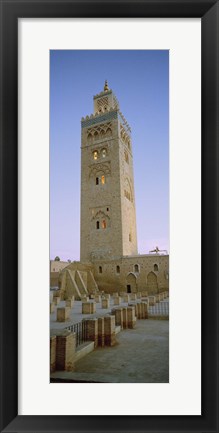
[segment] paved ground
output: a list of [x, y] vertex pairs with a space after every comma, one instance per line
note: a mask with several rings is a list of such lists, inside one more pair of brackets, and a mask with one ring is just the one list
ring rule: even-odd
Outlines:
[[132, 330], [124, 330], [117, 335], [117, 345], [111, 348], [98, 348], [76, 363], [76, 368], [74, 372], [57, 372], [52, 374], [51, 377], [75, 381], [88, 382], [141, 383], [168, 383], [169, 379], [169, 321], [165, 320], [152, 320], [137, 320], [136, 328]]

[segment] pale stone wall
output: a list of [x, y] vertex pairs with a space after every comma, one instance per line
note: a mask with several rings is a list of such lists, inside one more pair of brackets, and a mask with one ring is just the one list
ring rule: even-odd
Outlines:
[[[89, 294], [99, 291], [104, 291], [107, 293], [127, 292], [130, 285], [130, 292], [133, 293], [143, 292], [154, 293], [169, 289], [169, 255], [135, 255], [137, 256], [122, 257], [117, 259], [96, 261], [90, 264], [74, 263], [70, 264], [60, 275], [60, 287], [66, 294], [66, 299], [71, 294], [75, 293], [71, 287], [71, 281], [67, 274], [70, 272], [76, 272], [77, 266], [83, 270], [87, 269], [92, 276], [91, 285], [92, 287], [89, 286], [89, 281], [86, 289]], [[79, 300], [83, 294], [79, 290], [76, 296]], [[92, 285], [94, 280], [94, 287]]]
[[67, 299], [73, 296], [78, 300], [82, 298], [82, 296], [87, 296], [92, 293], [96, 293], [98, 291], [98, 287], [94, 278], [93, 273], [93, 266], [91, 263], [71, 262], [59, 275], [59, 286], [63, 299]]
[[59, 276], [59, 272], [50, 272], [50, 287], [54, 287], [58, 286]]
[[66, 261], [60, 261], [50, 260], [50, 272], [59, 272], [67, 266], [70, 264]]
[[[169, 255], [136, 255], [138, 256], [122, 257], [116, 261], [116, 259], [107, 261], [98, 261], [94, 263], [94, 276], [98, 286], [99, 290], [103, 290], [110, 293], [123, 291], [127, 292], [127, 285], [131, 285], [131, 292], [138, 292], [146, 290], [150, 293], [163, 290], [163, 289], [168, 290], [169, 286]], [[150, 283], [150, 278], [147, 277], [151, 274], [154, 276], [154, 280], [157, 281], [157, 285]], [[138, 265], [139, 272], [135, 272], [135, 266]], [[99, 269], [100, 265], [102, 269], [102, 273], [99, 273]], [[120, 273], [117, 272], [117, 266], [119, 266]], [[156, 265], [158, 266], [158, 271], [155, 271]]]
[[130, 128], [119, 109], [112, 92], [107, 90], [94, 97], [94, 114], [82, 120], [81, 173], [81, 262], [100, 258], [105, 259], [117, 256], [137, 254], [137, 242], [134, 189], [133, 166], [131, 146]]
[[59, 274], [63, 269], [69, 265], [69, 263], [64, 261], [60, 261], [50, 260], [50, 287], [53, 287], [58, 286]]
[[137, 241], [136, 216], [134, 186], [133, 161], [132, 151], [131, 144], [131, 139], [130, 135], [127, 130], [125, 130], [121, 122], [119, 122], [119, 129], [120, 169], [121, 198], [121, 206], [122, 228], [122, 236], [123, 246], [121, 255], [130, 255], [137, 254]]

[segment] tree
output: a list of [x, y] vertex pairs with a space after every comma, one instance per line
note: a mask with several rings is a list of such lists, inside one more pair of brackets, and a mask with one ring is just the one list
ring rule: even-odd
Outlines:
[[55, 259], [55, 261], [60, 261], [60, 257], [56, 256]]

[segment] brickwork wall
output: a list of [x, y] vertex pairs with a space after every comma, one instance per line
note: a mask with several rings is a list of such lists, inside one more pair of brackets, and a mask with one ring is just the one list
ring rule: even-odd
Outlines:
[[[108, 257], [137, 254], [136, 218], [134, 188], [133, 165], [130, 130], [123, 116], [114, 102], [114, 95], [110, 93], [111, 97], [103, 95], [102, 101], [107, 100], [104, 107], [100, 106], [100, 113], [95, 111], [91, 117], [87, 116], [82, 122], [81, 145], [81, 261], [88, 261], [95, 257]], [[107, 226], [101, 225], [104, 220]], [[103, 115], [102, 108], [107, 111]], [[94, 110], [97, 103], [95, 99]], [[101, 181], [104, 175], [104, 182]], [[100, 223], [97, 229], [97, 222]]]
[[52, 372], [56, 370], [56, 336], [51, 336], [50, 339], [50, 372]]
[[[110, 293], [123, 291], [127, 292], [127, 285], [131, 285], [131, 292], [136, 292], [146, 291], [149, 293], [153, 293], [156, 291], [168, 290], [169, 286], [169, 256], [165, 255], [136, 255], [138, 256], [123, 257], [117, 260], [94, 261], [94, 276], [98, 286], [99, 290], [103, 290]], [[148, 280], [148, 275], [153, 273], [157, 281], [157, 288], [152, 284], [151, 286]], [[135, 265], [138, 265], [139, 272], [135, 272]], [[154, 265], [158, 265], [158, 271], [154, 271]], [[102, 273], [99, 273], [99, 267], [102, 266]], [[120, 269], [120, 273], [117, 272], [117, 265]], [[131, 273], [132, 279], [128, 278]]]
[[67, 371], [71, 371], [74, 369], [75, 355], [76, 346], [75, 335], [69, 331], [64, 330], [66, 331], [60, 331], [60, 334], [56, 336], [56, 369], [58, 370]]

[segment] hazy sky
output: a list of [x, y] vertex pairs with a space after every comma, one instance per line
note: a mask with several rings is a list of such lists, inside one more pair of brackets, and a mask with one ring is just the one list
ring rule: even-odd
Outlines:
[[132, 129], [132, 141], [134, 168], [136, 210], [137, 220], [138, 252], [142, 255], [158, 245], [160, 249], [169, 249], [169, 55], [168, 51], [128, 50], [120, 51], [110, 50], [102, 51], [85, 50], [81, 51], [61, 50], [52, 50], [50, 54], [50, 256], [52, 260], [57, 255], [63, 260], [78, 260], [80, 256], [80, 173], [81, 117], [93, 113], [93, 96], [103, 90], [105, 78], [119, 101], [121, 110]]

